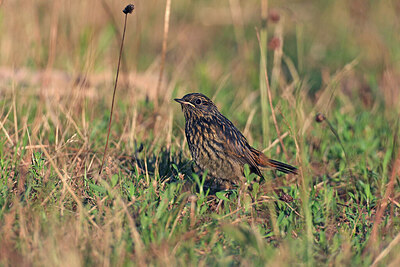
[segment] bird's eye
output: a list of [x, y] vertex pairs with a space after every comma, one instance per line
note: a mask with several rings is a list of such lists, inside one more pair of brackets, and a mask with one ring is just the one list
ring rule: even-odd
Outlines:
[[197, 99], [195, 102], [196, 105], [200, 105], [202, 103], [201, 99]]

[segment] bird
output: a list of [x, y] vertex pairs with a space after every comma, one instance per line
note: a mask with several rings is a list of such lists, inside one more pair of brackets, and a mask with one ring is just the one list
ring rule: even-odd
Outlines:
[[206, 96], [200, 93], [190, 93], [181, 98], [173, 99], [180, 104], [185, 118], [185, 132], [186, 138], [192, 158], [201, 174], [207, 171], [207, 179], [217, 179], [220, 183], [227, 182], [233, 184], [239, 184], [244, 178], [244, 165], [248, 165], [251, 173], [254, 173], [264, 180], [261, 170], [271, 168], [287, 174], [289, 173], [297, 174], [297, 168], [285, 163], [280, 162], [269, 158], [260, 151], [250, 145], [244, 136], [234, 125], [231, 121], [221, 114], [215, 104]]

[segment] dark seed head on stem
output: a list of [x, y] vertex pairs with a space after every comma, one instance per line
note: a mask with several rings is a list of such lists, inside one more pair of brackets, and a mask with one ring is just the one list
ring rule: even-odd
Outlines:
[[319, 123], [323, 122], [326, 118], [323, 114], [319, 113], [317, 113], [315, 119], [316, 122]]
[[134, 5], [132, 4], [128, 4], [130, 5], [127, 5], [123, 11], [123, 13], [128, 14], [129, 12], [129, 14], [133, 12], [134, 8]]
[[127, 5], [123, 11], [125, 14], [125, 20], [124, 27], [120, 49], [119, 57], [118, 62], [116, 74], [116, 78], [115, 80], [113, 94], [110, 112], [110, 117], [108, 127], [107, 137], [104, 152], [102, 161], [99, 172], [99, 176], [101, 174], [104, 164], [108, 146], [109, 139], [111, 127], [112, 117], [113, 117], [114, 103], [116, 92], [118, 81], [119, 72], [121, 60], [123, 46], [125, 35], [126, 30], [127, 14], [132, 12], [134, 8], [134, 5], [130, 4], [128, 5]]

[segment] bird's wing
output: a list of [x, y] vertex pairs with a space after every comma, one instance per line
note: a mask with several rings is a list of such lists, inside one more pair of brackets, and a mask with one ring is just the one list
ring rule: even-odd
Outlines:
[[260, 151], [252, 147], [248, 144], [247, 140], [237, 128], [225, 117], [221, 114], [218, 118], [218, 122], [214, 124], [220, 126], [216, 128], [216, 138], [223, 147], [225, 152], [231, 158], [237, 161], [242, 164], [248, 164], [251, 171], [263, 178], [260, 168], [271, 168], [275, 169], [284, 173], [288, 173], [297, 174], [297, 168], [285, 163], [270, 159], [266, 156]]
[[242, 164], [248, 164], [251, 171], [257, 174], [258, 176], [263, 177], [257, 163], [257, 160], [252, 152], [252, 147], [248, 144], [247, 140], [235, 126], [226, 118], [222, 116], [221, 121], [216, 124], [221, 126], [216, 128], [216, 136], [219, 141], [223, 144], [224, 150], [229, 156]]

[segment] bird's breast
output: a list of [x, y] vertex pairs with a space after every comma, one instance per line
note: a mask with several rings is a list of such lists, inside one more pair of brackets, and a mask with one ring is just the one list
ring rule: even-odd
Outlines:
[[224, 138], [221, 138], [219, 131], [221, 126], [217, 124], [212, 120], [204, 118], [203, 119], [187, 121], [185, 129], [186, 136], [193, 160], [194, 160], [201, 170], [208, 170], [210, 175], [215, 177], [226, 178], [226, 176], [231, 177], [233, 172], [237, 172], [236, 168], [232, 164], [226, 153], [224, 146]]

